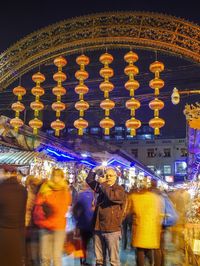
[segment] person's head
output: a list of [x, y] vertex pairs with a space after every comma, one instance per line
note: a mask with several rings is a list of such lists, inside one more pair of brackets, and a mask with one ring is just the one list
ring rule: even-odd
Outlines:
[[42, 183], [43, 180], [40, 178], [36, 177], [32, 175], [30, 175], [26, 178], [25, 185], [27, 188], [31, 188], [31, 190], [37, 190]]
[[51, 181], [55, 183], [59, 183], [63, 181], [64, 179], [64, 173], [62, 169], [57, 168], [53, 168], [51, 176]]
[[112, 168], [107, 168], [105, 172], [104, 178], [106, 178], [106, 182], [110, 187], [111, 185], [112, 187], [113, 183], [114, 185], [117, 179], [117, 175], [116, 171]]

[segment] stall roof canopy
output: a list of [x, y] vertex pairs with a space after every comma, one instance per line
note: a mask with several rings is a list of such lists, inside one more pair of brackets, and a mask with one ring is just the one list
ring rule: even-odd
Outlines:
[[30, 151], [20, 151], [18, 152], [11, 152], [1, 153], [0, 160], [0, 164], [7, 164], [24, 165], [28, 165], [33, 162], [34, 162], [35, 158], [47, 158], [47, 156], [38, 152]]

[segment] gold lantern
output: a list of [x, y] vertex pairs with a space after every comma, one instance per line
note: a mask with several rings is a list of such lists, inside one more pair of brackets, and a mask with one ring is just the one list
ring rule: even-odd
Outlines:
[[18, 101], [22, 100], [22, 95], [23, 97], [26, 93], [26, 89], [20, 85], [16, 87], [13, 89], [13, 94], [17, 96], [18, 97]]
[[114, 128], [115, 122], [111, 119], [109, 118], [110, 112], [110, 110], [114, 108], [116, 106], [115, 105], [114, 101], [110, 100], [109, 97], [109, 93], [114, 89], [114, 85], [111, 83], [109, 79], [112, 77], [113, 77], [114, 73], [113, 69], [109, 67], [109, 63], [110, 65], [113, 61], [113, 56], [110, 54], [106, 52], [100, 56], [99, 61], [105, 66], [99, 70], [101, 71], [99, 72], [100, 76], [104, 78], [104, 81], [101, 82], [99, 86], [100, 90], [104, 92], [104, 97], [105, 99], [100, 103], [100, 107], [104, 110], [105, 114], [105, 118], [100, 121], [100, 127], [104, 128], [104, 133], [105, 135], [109, 135], [110, 134], [110, 130], [113, 126]]
[[165, 121], [161, 118], [159, 117], [156, 117], [152, 118], [149, 122], [149, 126], [153, 128], [154, 128], [154, 133], [155, 135], [159, 135], [160, 133], [160, 128], [164, 126], [165, 125]]
[[76, 102], [75, 107], [79, 112], [79, 116], [82, 117], [84, 116], [84, 111], [86, 111], [89, 107], [89, 105], [86, 101], [82, 100], [78, 102]]
[[88, 126], [88, 122], [84, 119], [82, 117], [74, 121], [74, 127], [78, 129], [78, 135], [83, 135], [83, 129], [87, 128]]
[[105, 116], [109, 116], [110, 114], [110, 110], [114, 108], [115, 107], [115, 103], [111, 100], [110, 99], [106, 99], [104, 100], [100, 103], [100, 107], [104, 110], [105, 110]]
[[130, 118], [132, 119], [127, 120], [125, 126], [126, 124], [126, 127], [130, 129], [130, 134], [131, 136], [135, 136], [136, 134], [136, 129], [140, 128], [141, 127], [141, 123], [140, 120], [135, 119], [135, 117]]
[[65, 126], [64, 122], [58, 119], [54, 121], [51, 123], [51, 128], [55, 130], [55, 136], [59, 136], [60, 134], [60, 130], [62, 130], [66, 127]]
[[43, 110], [44, 108], [44, 104], [42, 102], [38, 101], [33, 101], [35, 102], [31, 102], [30, 106], [33, 111], [34, 109], [34, 116], [37, 117], [38, 117], [39, 113], [39, 111]]
[[38, 128], [39, 129], [43, 126], [43, 122], [37, 118], [35, 118], [29, 121], [29, 126], [33, 129], [33, 133], [35, 136], [38, 132]]
[[25, 107], [20, 101], [22, 100], [22, 95], [23, 97], [26, 93], [26, 89], [20, 85], [13, 89], [13, 94], [17, 96], [18, 97], [18, 101], [12, 104], [11, 108], [14, 112], [15, 110], [15, 118], [13, 119], [11, 119], [10, 123], [14, 128], [14, 129], [17, 133], [19, 128], [20, 127], [24, 124], [22, 120], [19, 118], [20, 114], [20, 112], [24, 111]]
[[66, 89], [64, 87], [60, 86], [57, 86], [53, 88], [52, 91], [55, 96], [57, 96], [57, 101], [61, 101], [61, 97], [65, 95], [66, 93]]
[[140, 103], [137, 99], [133, 98], [132, 98], [126, 101], [126, 108], [131, 110], [131, 116], [135, 116], [135, 109], [136, 111], [139, 107], [140, 109], [141, 104]]
[[160, 100], [157, 98], [153, 99], [149, 104], [149, 106], [151, 110], [154, 110], [154, 116], [157, 117], [159, 116], [159, 111], [163, 109], [164, 107], [164, 102]]
[[19, 127], [22, 127], [24, 123], [23, 122], [19, 117], [16, 117], [10, 120], [10, 124], [13, 126], [15, 131], [18, 132]]
[[60, 115], [60, 112], [64, 110], [65, 110], [66, 107], [65, 104], [59, 101], [55, 102], [52, 104], [52, 108], [55, 112], [56, 110], [56, 117], [58, 117], [59, 119]]
[[111, 119], [108, 117], [106, 117], [100, 121], [100, 127], [103, 128], [104, 128], [104, 133], [105, 135], [109, 135], [110, 133], [110, 129], [114, 127], [115, 126], [115, 122]]
[[88, 127], [88, 123], [86, 120], [82, 119], [80, 119], [84, 116], [84, 112], [89, 108], [89, 104], [84, 100], [84, 95], [88, 93], [89, 89], [84, 83], [87, 78], [88, 80], [89, 75], [85, 68], [89, 63], [90, 62], [89, 57], [85, 56], [87, 55], [82, 54], [76, 58], [76, 62], [80, 67], [80, 69], [76, 71], [75, 76], [78, 81], [79, 79], [79, 84], [75, 87], [75, 91], [79, 96], [79, 100], [81, 101], [76, 102], [75, 107], [79, 112], [79, 116], [80, 118], [74, 122], [74, 126], [78, 129], [78, 133], [79, 135], [83, 135], [83, 129], [87, 127]]
[[56, 113], [56, 117], [57, 119], [51, 123], [51, 128], [54, 129], [56, 137], [60, 135], [60, 130], [64, 129], [65, 128], [65, 124], [59, 119], [61, 114], [60, 113], [66, 109], [66, 105], [62, 102], [61, 101], [61, 97], [66, 94], [66, 89], [62, 86], [62, 82], [64, 82], [67, 78], [66, 74], [62, 71], [62, 68], [67, 65], [67, 61], [64, 57], [60, 56], [54, 59], [54, 63], [57, 67], [58, 68], [58, 72], [57, 72], [53, 75], [53, 79], [57, 82], [57, 86], [52, 89], [52, 93], [56, 96], [56, 102], [53, 103], [51, 107]]
[[19, 113], [23, 111], [24, 111], [25, 107], [22, 103], [18, 101], [18, 102], [13, 103], [11, 107], [14, 112], [15, 110], [15, 117], [19, 117]]
[[140, 85], [138, 81], [134, 79], [136, 78], [135, 77], [139, 72], [139, 71], [138, 67], [133, 64], [138, 60], [138, 55], [132, 51], [130, 51], [124, 55], [124, 60], [129, 64], [125, 67], [124, 72], [128, 77], [129, 79], [125, 84], [125, 88], [129, 91], [131, 99], [130, 97], [130, 99], [126, 101], [126, 108], [130, 110], [131, 111], [130, 116], [131, 114], [131, 118], [125, 122], [126, 127], [130, 129], [130, 134], [131, 136], [135, 136], [136, 134], [136, 129], [137, 129], [141, 126], [141, 122], [135, 118], [135, 110], [139, 109], [141, 105], [139, 101], [138, 100], [134, 98], [135, 92], [139, 87]]

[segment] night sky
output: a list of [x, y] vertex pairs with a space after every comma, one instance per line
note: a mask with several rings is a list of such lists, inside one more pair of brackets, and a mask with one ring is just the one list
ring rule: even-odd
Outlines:
[[[93, 0], [54, 1], [48, 0], [32, 1], [28, 0], [26, 4], [22, 4], [22, 1], [13, 1], [13, 3], [5, 1], [1, 7], [0, 24], [0, 52], [2, 52], [17, 41], [29, 34], [51, 24], [70, 18], [78, 16], [107, 11], [148, 11], [161, 13], [171, 15], [182, 18], [200, 25], [200, 19], [198, 1], [177, 1], [171, 0], [165, 1], [137, 0], [139, 1], [121, 0], [103, 0], [99, 1]], [[181, 104], [178, 106], [173, 106], [168, 99], [168, 104], [163, 112], [168, 121], [163, 135], [170, 136], [183, 137], [185, 134], [185, 122], [182, 112], [185, 102], [193, 102], [200, 100], [196, 96], [189, 99], [183, 99]], [[184, 74], [177, 72], [177, 76], [173, 68], [173, 80], [175, 76], [181, 85], [188, 89], [196, 89], [197, 83], [200, 88], [200, 73], [193, 84], [188, 83], [184, 80], [180, 82], [180, 79]], [[176, 60], [171, 57], [168, 61], [168, 76]], [[183, 60], [183, 66], [189, 66], [191, 71], [192, 64]], [[195, 78], [193, 73], [191, 79], [187, 76], [188, 81]], [[198, 73], [196, 64], [194, 65], [196, 73]], [[176, 86], [176, 80], [175, 79], [172, 86]]]

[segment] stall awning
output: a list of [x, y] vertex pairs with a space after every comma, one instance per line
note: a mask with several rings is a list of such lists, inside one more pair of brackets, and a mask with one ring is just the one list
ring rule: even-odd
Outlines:
[[40, 157], [39, 154], [39, 152], [29, 151], [21, 151], [17, 152], [13, 152], [1, 153], [0, 156], [0, 164], [7, 164], [24, 165], [28, 165], [34, 161], [36, 157]]

